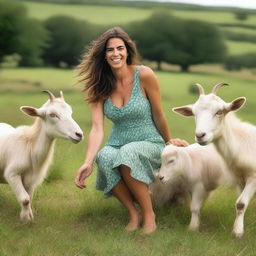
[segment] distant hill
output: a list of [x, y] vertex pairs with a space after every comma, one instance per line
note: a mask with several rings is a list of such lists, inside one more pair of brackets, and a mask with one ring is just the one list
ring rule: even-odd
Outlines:
[[[118, 6], [144, 8], [161, 8], [168, 7], [177, 10], [191, 10], [200, 11], [198, 10], [207, 11], [233, 12], [236, 11], [241, 8], [231, 7], [212, 7], [197, 5], [195, 4], [177, 3], [150, 1], [139, 1], [119, 0], [15, 0], [20, 2], [25, 1], [38, 2], [43, 3], [43, 2], [47, 3], [64, 4], [70, 4], [74, 5], [79, 4], [98, 5], [105, 6]], [[242, 9], [245, 11], [252, 14], [256, 14], [256, 10], [248, 9]]]

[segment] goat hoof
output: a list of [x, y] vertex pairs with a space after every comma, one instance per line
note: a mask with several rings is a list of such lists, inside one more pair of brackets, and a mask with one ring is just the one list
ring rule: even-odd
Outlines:
[[235, 237], [237, 238], [241, 238], [242, 237], [244, 233], [242, 232], [238, 232], [234, 231], [232, 232]]
[[20, 215], [20, 219], [23, 224], [27, 224], [31, 222], [33, 220], [33, 216], [32, 218], [31, 214], [25, 214], [21, 213]]
[[188, 228], [189, 230], [195, 232], [199, 231], [199, 227], [197, 226], [189, 225]]
[[23, 224], [27, 224], [31, 223], [32, 219], [29, 217], [25, 217], [27, 218], [20, 218], [20, 219]]

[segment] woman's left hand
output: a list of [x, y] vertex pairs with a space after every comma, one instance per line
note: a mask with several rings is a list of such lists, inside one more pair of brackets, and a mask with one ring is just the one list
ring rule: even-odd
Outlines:
[[190, 144], [186, 141], [178, 138], [172, 138], [174, 139], [170, 139], [167, 143], [166, 141], [166, 145], [171, 145], [185, 147], [183, 146], [187, 146]]

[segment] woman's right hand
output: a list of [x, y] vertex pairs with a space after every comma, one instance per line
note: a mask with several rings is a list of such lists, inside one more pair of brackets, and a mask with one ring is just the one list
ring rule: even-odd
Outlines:
[[85, 179], [89, 177], [91, 174], [93, 170], [93, 166], [94, 165], [85, 163], [78, 169], [77, 174], [75, 180], [75, 184], [78, 188], [82, 189], [86, 188], [85, 181]]

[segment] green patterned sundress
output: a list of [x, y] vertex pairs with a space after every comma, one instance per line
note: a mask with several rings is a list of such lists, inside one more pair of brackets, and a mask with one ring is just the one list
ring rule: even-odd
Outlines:
[[96, 161], [98, 168], [96, 183], [96, 189], [104, 191], [104, 196], [108, 197], [112, 195], [111, 189], [121, 180], [121, 175], [118, 168], [121, 165], [127, 165], [131, 170], [131, 176], [136, 179], [147, 184], [153, 183], [154, 179], [153, 171], [160, 168], [161, 162], [161, 153], [164, 147], [164, 141], [157, 129], [153, 121], [151, 107], [149, 100], [145, 98], [141, 90], [139, 76], [139, 65], [135, 70], [134, 74], [133, 87], [130, 99], [126, 105], [122, 107], [115, 106], [109, 97], [104, 103], [104, 115], [113, 122], [112, 129], [110, 133], [109, 138], [105, 146], [97, 153]]

